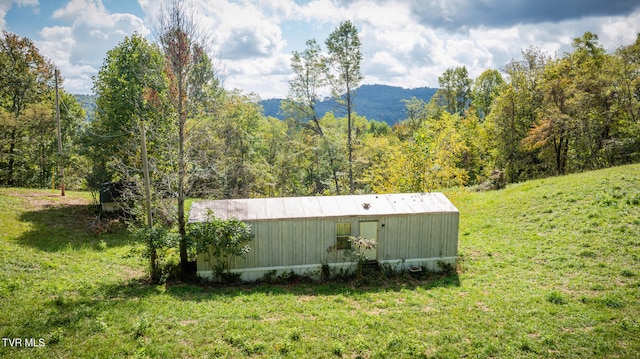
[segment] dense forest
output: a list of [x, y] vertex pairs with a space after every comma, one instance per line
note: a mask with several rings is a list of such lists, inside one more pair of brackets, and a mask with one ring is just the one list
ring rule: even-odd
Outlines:
[[[403, 100], [402, 121], [392, 124], [358, 115], [357, 91], [363, 78], [360, 68], [362, 56], [357, 30], [349, 21], [344, 22], [324, 41], [325, 49], [314, 40], [308, 40], [304, 49], [292, 53], [289, 97], [280, 103], [281, 119], [264, 115], [257, 96], [221, 86], [214, 60], [207, 54], [202, 31], [190, 24], [178, 2], [160, 18], [156, 43], [134, 33], [108, 52], [94, 83], [95, 107], [89, 121], [76, 97], [60, 90], [60, 130], [56, 122], [55, 65], [41, 55], [31, 40], [3, 30], [0, 42], [0, 186], [47, 187], [60, 184], [62, 178], [69, 189], [96, 190], [102, 182], [117, 181], [132, 184], [134, 210], [146, 211], [137, 205], [146, 203], [147, 225], [159, 224], [179, 232], [181, 263], [187, 262], [184, 203], [186, 197], [225, 198], [432, 191], [442, 187], [482, 185], [496, 169], [503, 172], [507, 183], [601, 168], [640, 160], [640, 37], [608, 54], [598, 42], [598, 35], [588, 32], [574, 39], [572, 51], [553, 57], [532, 46], [522, 52], [522, 57], [471, 79], [465, 66], [450, 67], [439, 78], [439, 88], [428, 102], [415, 97]], [[331, 92], [336, 111], [320, 112], [321, 93]], [[58, 147], [56, 132], [60, 132], [62, 151]]]
[[[427, 191], [448, 186], [467, 186], [483, 182], [494, 169], [504, 170], [509, 182], [611, 166], [640, 160], [640, 39], [609, 54], [599, 45], [597, 35], [587, 32], [573, 41], [573, 51], [553, 58], [533, 46], [499, 69], [488, 69], [477, 78], [469, 78], [465, 67], [450, 68], [440, 78], [440, 88], [429, 102], [415, 98], [404, 101], [403, 120], [393, 125], [356, 115], [353, 124], [354, 192], [384, 192]], [[2, 35], [1, 69], [0, 158], [0, 183], [5, 186], [47, 187], [56, 181], [58, 163], [65, 165], [67, 186], [83, 190], [102, 182], [140, 176], [139, 126], [133, 122], [132, 111], [150, 127], [149, 151], [154, 173], [172, 174], [176, 159], [170, 144], [176, 140], [172, 128], [176, 115], [166, 103], [172, 91], [168, 74], [147, 80], [149, 66], [137, 68], [126, 56], [139, 56], [143, 45], [157, 61], [160, 70], [166, 61], [159, 47], [134, 34], [110, 52], [96, 81], [97, 107], [89, 124], [77, 99], [61, 90], [62, 157], [57, 153], [53, 85], [53, 64], [41, 56], [31, 41], [5, 31]], [[256, 96], [219, 87], [211, 64], [207, 82], [190, 99], [186, 128], [188, 196], [219, 198], [347, 193], [346, 118], [327, 112], [316, 120], [323, 133], [319, 135], [314, 119], [289, 111], [283, 120], [263, 115]], [[123, 76], [117, 71], [140, 71], [129, 75], [153, 83], [132, 85], [110, 84], [108, 76]], [[157, 184], [169, 181], [158, 177]]]

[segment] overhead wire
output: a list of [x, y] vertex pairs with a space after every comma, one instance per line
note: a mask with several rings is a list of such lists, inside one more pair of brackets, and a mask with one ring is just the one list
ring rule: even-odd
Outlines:
[[[114, 138], [127, 136], [129, 134], [124, 132], [119, 134], [106, 134], [108, 135], [94, 133], [93, 131], [89, 130], [89, 128], [85, 127], [82, 129], [91, 135], [103, 138]], [[61, 98], [60, 103], [62, 104], [66, 111], [68, 115], [71, 115], [70, 111], [64, 102]]]

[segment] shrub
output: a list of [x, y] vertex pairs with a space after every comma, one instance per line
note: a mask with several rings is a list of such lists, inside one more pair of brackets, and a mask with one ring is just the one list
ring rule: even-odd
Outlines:
[[507, 181], [503, 171], [494, 170], [486, 181], [482, 183], [478, 186], [477, 191], [481, 191], [500, 190], [506, 188]]
[[[136, 239], [145, 244], [146, 250], [142, 253], [142, 257], [150, 259], [150, 265], [151, 277], [153, 281], [165, 281], [175, 271], [171, 264], [172, 260], [169, 256], [172, 248], [175, 248], [178, 242], [179, 235], [161, 226], [155, 226], [151, 228], [147, 227], [134, 227], [130, 230]], [[166, 273], [167, 268], [172, 273]]]
[[246, 243], [252, 240], [251, 228], [250, 225], [235, 218], [230, 218], [225, 220], [215, 217], [210, 212], [206, 222], [192, 224], [189, 229], [189, 238], [191, 243], [195, 244], [196, 250], [207, 255], [213, 271], [219, 281], [230, 277], [230, 266], [231, 260], [235, 257], [241, 257], [248, 253], [251, 249]]
[[321, 281], [326, 282], [324, 281], [328, 281], [331, 277], [331, 269], [328, 263], [326, 261], [322, 263], [321, 270]]
[[351, 255], [354, 261], [357, 265], [356, 270], [356, 275], [358, 279], [362, 279], [363, 275], [363, 271], [364, 263], [368, 261], [368, 259], [365, 254], [364, 250], [375, 249], [377, 246], [377, 241], [374, 239], [370, 239], [359, 236], [353, 237], [348, 237], [351, 244]]

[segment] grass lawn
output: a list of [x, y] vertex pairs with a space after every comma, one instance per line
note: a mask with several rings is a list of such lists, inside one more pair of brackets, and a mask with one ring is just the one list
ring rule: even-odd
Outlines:
[[112, 358], [117, 357], [148, 358], [266, 357], [361, 358], [541, 358], [637, 358], [640, 352], [640, 164], [511, 185], [503, 191], [477, 193], [457, 189], [446, 193], [461, 212], [458, 268], [454, 275], [399, 279], [371, 278], [365, 283], [335, 283], [259, 284], [213, 288], [181, 284], [154, 286], [145, 284], [145, 262], [130, 252], [136, 245], [125, 231], [95, 231], [87, 194], [70, 192], [65, 199], [50, 191], [0, 188], [0, 335], [5, 338], [35, 339], [36, 347], [11, 347], [6, 339], [0, 347], [0, 357], [23, 358]]

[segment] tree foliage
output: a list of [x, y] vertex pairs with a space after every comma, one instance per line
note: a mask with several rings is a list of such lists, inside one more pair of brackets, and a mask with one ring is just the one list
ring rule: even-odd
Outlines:
[[471, 91], [472, 103], [475, 108], [480, 119], [483, 120], [489, 115], [495, 99], [499, 94], [502, 87], [505, 83], [501, 74], [498, 70], [490, 69], [485, 71], [475, 80]]
[[459, 66], [459, 67], [447, 69], [438, 79], [440, 87], [439, 93], [437, 96], [441, 102], [441, 105], [450, 113], [463, 115], [470, 105], [472, 96], [471, 89], [471, 80], [468, 75], [468, 72], [465, 66]]
[[3, 30], [0, 43], [0, 184], [13, 186], [46, 187], [56, 183], [56, 165], [63, 159], [69, 168], [67, 172], [67, 187], [82, 189], [84, 160], [78, 155], [78, 130], [84, 113], [73, 96], [60, 90], [61, 139], [67, 155], [61, 159], [57, 149], [56, 129], [54, 74], [54, 65], [41, 55], [31, 40]]
[[[184, 206], [185, 197], [222, 198], [321, 195], [351, 193], [430, 191], [445, 187], [481, 185], [498, 169], [508, 183], [604, 167], [640, 160], [640, 38], [608, 54], [599, 43], [597, 35], [589, 32], [573, 40], [571, 51], [552, 57], [533, 46], [499, 69], [488, 69], [473, 80], [464, 66], [448, 68], [440, 78], [440, 89], [428, 103], [413, 97], [404, 101], [406, 119], [390, 127], [379, 119], [358, 116], [351, 106], [362, 76], [360, 67], [363, 57], [356, 27], [345, 21], [325, 40], [326, 52], [313, 40], [292, 54], [289, 96], [282, 109], [288, 117], [282, 121], [262, 115], [257, 96], [223, 88], [217, 76], [214, 60], [207, 55], [204, 39], [183, 2], [175, 0], [164, 14], [158, 30], [158, 46], [135, 34], [110, 51], [94, 83], [98, 106], [91, 122], [82, 127], [82, 111], [71, 97], [63, 92], [62, 131], [73, 176], [87, 175], [90, 184], [113, 180], [138, 181], [141, 175], [140, 123], [147, 129], [154, 214], [165, 229], [182, 234], [179, 249], [182, 261], [187, 247]], [[0, 90], [0, 180], [3, 185], [47, 186], [53, 178], [56, 159], [51, 78], [53, 65], [39, 55], [33, 43], [4, 31], [2, 40]], [[328, 112], [319, 117], [316, 104], [329, 90], [348, 111]]]
[[[336, 165], [336, 149], [328, 143], [328, 139], [319, 120], [316, 107], [320, 99], [320, 92], [327, 84], [329, 79], [326, 59], [322, 57], [320, 46], [313, 40], [307, 40], [305, 49], [302, 53], [294, 51], [291, 61], [291, 68], [294, 74], [293, 79], [289, 81], [289, 95], [282, 105], [284, 111], [295, 120], [300, 122], [304, 127], [317, 137], [313, 139], [317, 146], [316, 156], [326, 158], [332, 175], [336, 193], [340, 195], [340, 188]], [[316, 187], [316, 193], [322, 193], [325, 187], [318, 181]]]
[[250, 225], [235, 218], [223, 219], [215, 217], [213, 213], [209, 213], [207, 221], [191, 224], [189, 228], [189, 239], [195, 246], [198, 253], [202, 253], [206, 256], [213, 271], [219, 281], [223, 280], [225, 274], [230, 274], [232, 260], [237, 257], [241, 257], [250, 252], [251, 248], [247, 243], [253, 239]]
[[143, 121], [153, 129], [149, 140], [151, 157], [162, 157], [161, 152], [166, 150], [162, 144], [170, 134], [170, 124], [167, 120], [167, 79], [163, 72], [164, 61], [158, 47], [150, 43], [138, 33], [126, 38], [114, 48], [108, 52], [103, 65], [94, 81], [94, 91], [97, 96], [96, 102], [97, 108], [94, 118], [88, 128], [86, 142], [90, 149], [87, 155], [95, 161], [96, 171], [103, 171], [95, 174], [97, 180], [127, 179], [134, 176], [139, 168], [139, 158], [134, 155], [139, 152], [139, 122]]
[[187, 272], [188, 260], [186, 233], [185, 201], [187, 194], [187, 186], [189, 182], [188, 143], [187, 122], [195, 117], [198, 110], [207, 110], [201, 106], [207, 103], [209, 91], [218, 84], [212, 62], [206, 53], [205, 45], [206, 31], [195, 21], [195, 11], [189, 7], [189, 2], [178, 0], [172, 0], [167, 8], [162, 9], [158, 18], [157, 36], [167, 64], [165, 70], [169, 79], [171, 104], [177, 116], [177, 146], [176, 150], [177, 162], [177, 225], [181, 237], [180, 244], [180, 260], [183, 273]]
[[353, 145], [352, 132], [354, 108], [354, 100], [358, 86], [363, 77], [361, 73], [360, 66], [362, 59], [361, 44], [359, 38], [357, 28], [348, 20], [341, 23], [329, 36], [325, 42], [329, 52], [328, 59], [329, 67], [334, 71], [329, 73], [328, 77], [333, 96], [337, 99], [339, 104], [345, 107], [347, 115], [347, 145], [348, 157], [349, 189], [351, 194], [355, 192], [353, 166]]
[[[54, 69], [52, 64], [41, 55], [31, 40], [3, 30], [0, 39], [0, 127], [2, 134], [0, 141], [0, 183], [11, 186], [33, 184], [28, 173], [29, 161], [21, 154], [32, 145], [25, 141], [28, 135], [33, 134], [33, 130], [38, 128], [40, 124], [47, 124], [52, 122], [53, 115], [51, 111], [47, 111], [47, 94], [51, 100], [53, 73]], [[49, 101], [50, 106], [53, 110], [53, 102]]]
[[[154, 193], [170, 191], [172, 186], [163, 174], [172, 173], [176, 168], [170, 143], [173, 142], [172, 133], [171, 113], [167, 106], [168, 97], [167, 93], [168, 89], [167, 79], [163, 72], [164, 60], [157, 46], [150, 43], [138, 33], [126, 38], [113, 49], [109, 51], [102, 67], [94, 81], [94, 90], [97, 96], [97, 110], [85, 133], [86, 154], [93, 162], [93, 171], [89, 178], [92, 187], [99, 188], [100, 183], [113, 180], [138, 181], [142, 170], [141, 157], [140, 124], [142, 123], [148, 128], [148, 151], [152, 169], [154, 183], [162, 188], [157, 187]], [[171, 217], [170, 213], [162, 217]]]

